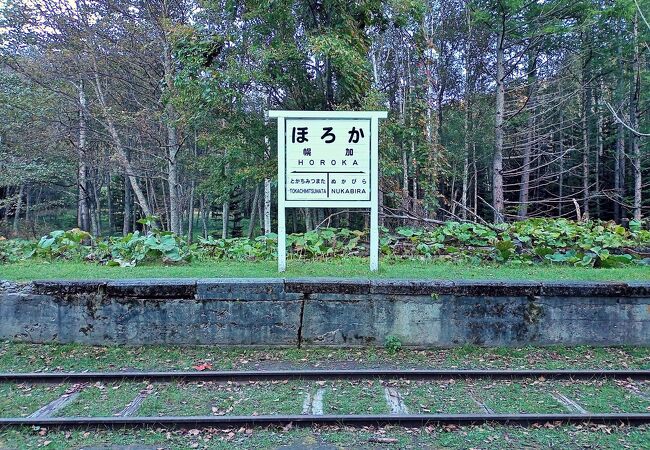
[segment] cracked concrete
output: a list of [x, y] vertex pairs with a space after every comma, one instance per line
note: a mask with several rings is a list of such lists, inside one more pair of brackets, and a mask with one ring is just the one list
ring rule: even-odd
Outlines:
[[267, 279], [211, 279], [197, 280], [152, 279], [148, 280], [54, 280], [19, 283], [0, 281], [0, 338], [32, 342], [76, 342], [88, 344], [139, 344], [287, 346], [383, 346], [387, 336], [395, 336], [404, 346], [425, 347], [470, 344], [492, 346], [525, 345], [648, 345], [650, 341], [650, 283], [561, 283], [466, 281], [317, 279], [299, 280]]

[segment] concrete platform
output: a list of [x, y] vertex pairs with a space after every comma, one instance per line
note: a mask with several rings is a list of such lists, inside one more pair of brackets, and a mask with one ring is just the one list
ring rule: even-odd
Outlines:
[[0, 282], [0, 338], [28, 342], [75, 342], [89, 344], [145, 344], [263, 346], [383, 346], [387, 336], [396, 336], [405, 346], [420, 347], [451, 346], [469, 344], [493, 346], [552, 345], [650, 345], [650, 283], [552, 283], [493, 281], [372, 280], [330, 279], [214, 279], [202, 280], [174, 279], [69, 281], [36, 281], [29, 283]]

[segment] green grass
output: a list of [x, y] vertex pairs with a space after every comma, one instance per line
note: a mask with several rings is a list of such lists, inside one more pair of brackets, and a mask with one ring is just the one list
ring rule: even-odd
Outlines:
[[589, 412], [599, 413], [642, 412], [646, 413], [650, 411], [650, 400], [644, 398], [625, 388], [624, 382], [618, 382], [611, 380], [594, 380], [586, 382], [564, 382], [558, 391], [575, 401]]
[[[598, 269], [567, 266], [541, 265], [528, 266], [522, 265], [473, 265], [432, 262], [413, 260], [408, 261], [391, 259], [382, 259], [379, 272], [375, 273], [369, 271], [367, 258], [347, 258], [322, 261], [309, 261], [289, 260], [287, 272], [280, 276], [289, 278], [304, 277], [402, 278], [420, 279], [468, 279], [485, 280], [498, 279], [541, 280], [622, 281], [629, 280], [650, 281], [650, 266], [635, 266], [613, 269]], [[20, 281], [27, 281], [37, 279], [111, 279], [134, 278], [208, 278], [231, 277], [279, 277], [276, 261], [202, 261], [184, 265], [145, 265], [129, 268], [111, 267], [79, 262], [58, 262], [49, 263], [45, 262], [35, 262], [0, 265], [0, 279]]]
[[323, 397], [324, 414], [383, 414], [388, 412], [388, 408], [384, 396], [384, 389], [380, 382], [376, 380], [364, 380], [362, 381], [351, 381], [329, 382], [324, 385], [326, 391]]
[[478, 406], [467, 396], [466, 383], [463, 381], [449, 380], [451, 381], [427, 382], [418, 381], [416, 382], [406, 383], [402, 382], [398, 384], [398, 389], [410, 413], [415, 414], [457, 414], [464, 413], [481, 412]]
[[579, 346], [567, 347], [561, 346], [512, 348], [508, 347], [486, 348], [474, 346], [464, 346], [452, 349], [446, 356], [444, 365], [453, 368], [491, 367], [496, 368], [522, 369], [534, 367], [550, 369], [577, 368], [641, 368], [650, 369], [650, 347], [601, 347]]
[[[284, 445], [306, 446], [320, 444], [333, 445], [337, 448], [390, 449], [421, 449], [425, 448], [510, 450], [516, 448], [554, 448], [566, 450], [575, 450], [588, 448], [601, 449], [616, 449], [621, 448], [650, 449], [650, 427], [557, 426], [551, 425], [533, 428], [482, 425], [471, 427], [439, 427], [431, 426], [418, 429], [406, 429], [395, 427], [353, 429], [341, 427], [280, 429], [276, 428], [248, 429], [167, 430], [158, 428], [135, 430], [78, 430], [66, 431], [30, 429], [30, 428], [0, 430], [0, 448], [12, 448], [29, 449], [33, 448], [62, 449], [116, 445], [152, 446], [175, 450], [193, 448], [222, 450], [239, 449], [275, 449]], [[377, 437], [397, 440], [392, 444], [372, 442]]]
[[521, 381], [503, 380], [496, 380], [488, 382], [470, 382], [473, 391], [478, 393], [485, 405], [497, 413], [509, 414], [524, 413], [568, 413], [567, 409], [551, 396], [549, 392], [554, 388], [550, 383], [532, 379], [526, 379]]
[[177, 384], [156, 384], [153, 391], [144, 401], [137, 413], [138, 416], [191, 415], [211, 415], [211, 406], [217, 403], [219, 394], [214, 383], [181, 383]]
[[156, 385], [155, 390], [143, 403], [137, 414], [141, 416], [182, 415], [255, 415], [278, 414], [299, 414], [301, 410], [305, 387], [301, 382], [269, 382], [247, 383], [243, 384], [235, 383], [220, 384], [209, 382], [207, 383], [195, 383]]
[[305, 368], [367, 367], [478, 368], [548, 368], [641, 368], [650, 369], [650, 347], [561, 347], [485, 348], [470, 346], [445, 349], [416, 350], [404, 349], [394, 354], [382, 348], [346, 349], [313, 348], [309, 349], [283, 349], [275, 348], [261, 349], [196, 346], [181, 347], [175, 346], [91, 346], [76, 344], [35, 344], [0, 341], [0, 371], [15, 372], [38, 371], [113, 371], [125, 369], [144, 370], [191, 370], [199, 364], [207, 363], [215, 370], [256, 370], [266, 368]]
[[69, 417], [73, 416], [88, 417], [101, 417], [112, 416], [118, 413], [132, 401], [138, 394], [141, 391], [147, 387], [147, 383], [110, 383], [106, 384], [99, 382], [84, 387], [75, 401], [58, 411], [55, 415], [61, 417]]
[[23, 417], [27, 416], [56, 399], [65, 393], [67, 386], [62, 384], [51, 385], [18, 384], [10, 383], [5, 384], [0, 384], [0, 417]]

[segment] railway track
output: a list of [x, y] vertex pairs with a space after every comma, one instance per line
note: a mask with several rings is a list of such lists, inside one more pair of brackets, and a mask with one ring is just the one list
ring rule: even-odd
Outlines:
[[585, 369], [563, 370], [527, 369], [519, 370], [481, 369], [350, 369], [339, 370], [335, 369], [327, 370], [297, 369], [293, 370], [232, 371], [172, 371], [168, 372], [146, 371], [84, 372], [56, 372], [0, 373], [0, 382], [70, 382], [129, 381], [147, 380], [153, 382], [159, 382], [179, 380], [204, 381], [217, 381], [282, 380], [320, 379], [324, 380], [341, 379], [375, 379], [380, 378], [425, 379], [470, 378], [501, 379], [531, 378], [564, 379], [588, 379], [601, 378], [624, 379], [650, 379], [650, 370], [637, 369], [625, 370], [601, 370]]
[[[332, 425], [358, 426], [394, 424], [403, 426], [496, 423], [528, 426], [532, 424], [549, 423], [646, 424], [650, 421], [650, 370], [520, 370], [382, 369], [354, 369], [350, 370], [285, 370], [251, 371], [142, 372], [134, 371], [66, 373], [62, 372], [15, 373], [0, 373], [0, 385], [53, 385], [57, 383], [74, 383], [73, 388], [24, 417], [0, 417], [0, 427], [23, 426], [36, 426], [60, 428], [83, 427], [141, 427], [160, 426], [172, 428], [290, 425], [299, 426]], [[306, 391], [302, 414], [260, 414], [238, 415], [221, 413], [210, 415], [138, 415], [139, 408], [159, 385], [196, 384], [217, 389], [221, 386], [239, 382], [245, 388], [251, 383], [261, 382], [268, 383], [268, 393], [278, 386], [270, 383], [318, 383], [316, 387], [323, 386], [327, 379], [334, 383], [349, 380], [377, 382], [384, 389], [387, 413], [377, 414], [325, 414], [323, 406], [326, 387]], [[406, 406], [406, 400], [394, 383], [454, 383], [455, 380], [476, 382], [527, 381], [527, 386], [535, 386], [536, 380], [586, 384], [602, 384], [604, 380], [618, 380], [623, 383], [620, 393], [632, 396], [640, 404], [647, 405], [646, 410], [602, 412], [589, 410], [576, 401], [558, 392], [552, 393], [552, 398], [558, 401], [555, 409], [564, 408], [564, 412], [504, 412], [496, 410], [482, 400], [477, 400], [471, 390], [466, 395], [476, 403], [478, 411], [464, 413], [432, 412], [411, 413]], [[96, 417], [59, 415], [77, 400], [80, 393], [93, 383], [145, 383], [150, 387], [148, 391], [143, 391], [118, 413]]]

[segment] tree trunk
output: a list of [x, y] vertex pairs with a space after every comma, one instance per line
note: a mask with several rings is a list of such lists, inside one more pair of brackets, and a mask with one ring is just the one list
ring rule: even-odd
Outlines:
[[195, 197], [195, 180], [191, 180], [190, 195], [188, 207], [188, 243], [192, 243], [193, 239], [194, 227], [194, 207]]
[[204, 239], [208, 239], [208, 229], [207, 210], [206, 199], [203, 193], [200, 198], [200, 211], [199, 213], [201, 221], [203, 237]]
[[[4, 227], [2, 227], [6, 230], [7, 234], [9, 233], [10, 219], [9, 221], [10, 214], [10, 210], [13, 202], [12, 200], [8, 200], [4, 208], [4, 218], [3, 216]], [[13, 190], [9, 187], [7, 187], [6, 192], [6, 198], [10, 199], [13, 194]]]
[[[630, 125], [632, 129], [637, 130], [639, 124], [638, 117], [638, 113], [640, 97], [640, 61], [638, 25], [639, 17], [638, 12], [635, 16], [633, 25], [634, 31], [634, 48], [633, 71], [634, 81], [631, 86], [630, 111]], [[639, 137], [633, 131], [630, 136], [631, 142], [632, 161], [634, 176], [634, 187], [633, 216], [634, 220], [640, 221], [642, 217], [642, 166]]]
[[583, 141], [582, 168], [582, 186], [583, 190], [582, 215], [583, 219], [589, 219], [590, 212], [589, 208], [590, 192], [590, 168], [589, 164], [590, 148], [589, 129], [588, 118], [590, 107], [590, 90], [588, 86], [589, 81], [586, 62], [582, 72], [582, 83], [581, 119], [582, 137]]
[[[403, 177], [402, 192], [402, 204], [401, 206], [404, 212], [408, 212], [410, 210], [409, 199], [409, 178], [408, 157], [407, 150], [404, 149], [404, 140], [401, 140], [400, 144], [402, 155], [402, 172]], [[401, 92], [402, 91], [400, 107], [400, 122], [402, 127], [405, 128], [406, 118], [406, 106], [408, 93], [405, 87], [401, 87]], [[405, 218], [401, 224], [406, 225], [406, 220]], [[414, 144], [413, 140], [410, 141]]]
[[[469, 91], [466, 90], [465, 95], [465, 110], [464, 133], [463, 162], [461, 197], [461, 205], [462, 209], [461, 213], [461, 217], [464, 221], [467, 217], [469, 180], [469, 163], [470, 141], [470, 133], [471, 111], [470, 98]], [[469, 83], [469, 76], [466, 74], [466, 84]], [[465, 70], [469, 70], [467, 66]]]
[[[436, 135], [438, 128], [435, 124], [437, 115], [434, 115], [433, 107], [436, 100], [436, 93], [434, 88], [435, 81], [433, 76], [435, 67], [434, 62], [434, 57], [430, 52], [424, 62], [426, 77], [426, 92], [424, 101], [426, 109], [425, 112], [425, 123], [424, 128], [427, 147], [427, 163], [426, 172], [429, 180], [430, 192], [424, 195], [425, 200], [427, 198], [431, 199], [435, 207], [438, 197], [438, 174], [437, 155], [439, 139], [440, 137]], [[434, 32], [434, 22], [439, 19], [432, 17], [432, 14], [426, 13], [423, 19], [422, 29], [424, 30], [426, 42], [431, 42], [435, 39]], [[418, 176], [414, 167], [411, 175], [414, 180]], [[425, 203], [425, 216], [429, 214], [428, 203]], [[417, 195], [414, 191], [414, 199]]]
[[255, 225], [259, 199], [259, 184], [256, 184], [255, 188], [254, 195], [251, 207], [250, 219], [247, 236], [249, 240], [251, 239], [255, 230]]
[[114, 212], [112, 195], [111, 182], [111, 174], [109, 169], [107, 176], [107, 191], [106, 189], [107, 195], [107, 202], [108, 236], [112, 235], [114, 230]]
[[[165, 214], [163, 214], [165, 220], [160, 220], [164, 223], [161, 225], [165, 227], [164, 222], [166, 222], [167, 229], [171, 231], [169, 216], [169, 208], [168, 206], [167, 195], [164, 182], [161, 178], [161, 190], [163, 202], [163, 209], [165, 212]], [[154, 196], [155, 194], [155, 183], [152, 183], [153, 187], [152, 189], [154, 192]]]
[[90, 226], [88, 200], [89, 196], [87, 190], [88, 186], [87, 175], [86, 150], [87, 134], [86, 114], [87, 104], [84, 88], [83, 80], [80, 80], [78, 88], [79, 102], [79, 132], [78, 155], [78, 216], [77, 225], [81, 230], [90, 231]]
[[[625, 174], [624, 164], [625, 154], [625, 132], [623, 124], [619, 122], [617, 123], [616, 148], [614, 178], [615, 190], [614, 217], [615, 221], [620, 223], [623, 217], [623, 211], [622, 204], [624, 192]], [[616, 90], [618, 99], [622, 99], [624, 84], [624, 70], [622, 56], [622, 44], [619, 43], [618, 49], [619, 73], [617, 79], [617, 86]], [[623, 37], [619, 34], [619, 39]]]
[[97, 187], [97, 180], [95, 175], [95, 179], [91, 180], [90, 184], [91, 186], [90, 192], [91, 208], [90, 212], [91, 216], [91, 227], [93, 236], [99, 236], [102, 234], [101, 227], [101, 215], [100, 217], [101, 204]]
[[403, 180], [402, 189], [403, 209], [408, 210], [409, 185], [408, 162], [408, 156], [406, 151], [402, 149], [402, 164]]
[[474, 216], [478, 216], [478, 172], [477, 163], [476, 146], [476, 142], [472, 141], [472, 151], [473, 159], [472, 157], [473, 177], [473, 212]]
[[597, 132], [596, 136], [597, 146], [597, 150], [595, 154], [595, 165], [594, 170], [595, 174], [594, 189], [596, 197], [596, 218], [602, 218], [601, 203], [600, 192], [601, 194], [601, 169], [602, 165], [601, 163], [604, 153], [603, 128], [603, 120], [601, 112], [601, 97], [603, 93], [602, 90], [602, 79], [600, 85], [594, 91], [594, 111], [597, 117]]
[[128, 178], [124, 176], [124, 200], [123, 221], [122, 232], [125, 236], [132, 231], [132, 202], [133, 202], [131, 189], [129, 185]]
[[229, 222], [230, 206], [228, 201], [225, 201], [222, 206], [222, 238], [225, 239], [228, 237], [228, 226]]
[[418, 198], [418, 179], [417, 162], [415, 152], [415, 143], [413, 140], [411, 143], [412, 173], [411, 175], [412, 181], [412, 195], [414, 203], [417, 203]]
[[524, 147], [523, 161], [520, 185], [520, 191], [518, 217], [521, 221], [526, 218], [528, 214], [528, 209], [530, 189], [530, 166], [533, 143], [535, 136], [534, 130], [535, 124], [535, 115], [536, 111], [534, 105], [535, 100], [533, 98], [535, 94], [536, 72], [536, 56], [532, 56], [532, 50], [529, 55], [528, 66], [528, 75], [527, 79], [528, 85], [528, 109], [529, 115], [527, 123], [527, 135]]
[[32, 197], [31, 193], [31, 189], [27, 185], [25, 195], [26, 200], [25, 211], [25, 223], [28, 225], [31, 219], [31, 208], [32, 204], [31, 201]]
[[122, 167], [128, 178], [139, 205], [145, 216], [153, 216], [152, 212], [145, 196], [138, 183], [138, 181], [132, 166], [127, 156], [113, 120], [104, 95], [99, 78], [99, 74], [95, 66], [95, 88], [101, 109], [106, 122], [106, 126], [111, 137], [116, 154], [116, 158], [118, 162]]
[[[178, 154], [180, 150], [180, 146], [178, 140], [176, 125], [176, 112], [173, 106], [171, 99], [167, 98], [165, 107], [167, 138], [167, 151], [168, 173], [167, 179], [169, 194], [169, 230], [179, 235], [182, 233], [180, 216], [181, 212], [181, 205], [179, 193], [178, 178]], [[164, 73], [167, 95], [170, 96], [174, 89], [173, 82], [173, 72], [171, 48], [168, 42], [163, 43], [164, 56], [163, 61]]]
[[379, 85], [379, 73], [377, 61], [376, 52], [371, 47], [371, 60], [373, 71], [373, 80], [372, 84], [375, 89], [378, 89]]
[[4, 217], [3, 216], [2, 220], [4, 223], [3, 227], [2, 227], [6, 233], [7, 234], [9, 234], [9, 215], [11, 212], [11, 207], [13, 203], [11, 199], [12, 191], [10, 187], [7, 187], [6, 191], [5, 192], [6, 196], [5, 198], [10, 200], [6, 200], [5, 206], [4, 208], [5, 212]]
[[473, 128], [471, 123], [472, 117], [472, 94], [473, 90], [471, 74], [471, 57], [472, 31], [471, 13], [467, 7], [466, 12], [467, 36], [464, 50], [465, 76], [465, 90], [464, 95], [465, 99], [464, 130], [463, 167], [462, 177], [461, 200], [462, 211], [460, 216], [463, 220], [467, 219], [468, 205], [469, 173], [469, 159], [471, 135]]
[[563, 213], [564, 191], [564, 155], [565, 151], [564, 146], [564, 115], [562, 109], [560, 109], [559, 114], [559, 148], [560, 152], [559, 163], [558, 194], [558, 216], [561, 217]]
[[496, 105], [495, 120], [495, 146], [493, 160], [492, 174], [493, 178], [492, 182], [494, 218], [495, 223], [501, 223], [504, 219], [504, 198], [503, 175], [503, 161], [504, 127], [505, 93], [505, 63], [504, 58], [505, 49], [506, 19], [505, 14], [503, 12], [501, 28], [498, 38], [497, 47]]
[[20, 186], [16, 201], [16, 205], [14, 213], [13, 222], [13, 235], [16, 236], [19, 231], [19, 225], [20, 215], [22, 208], [23, 197], [24, 193], [25, 187], [24, 183], [20, 185]]

